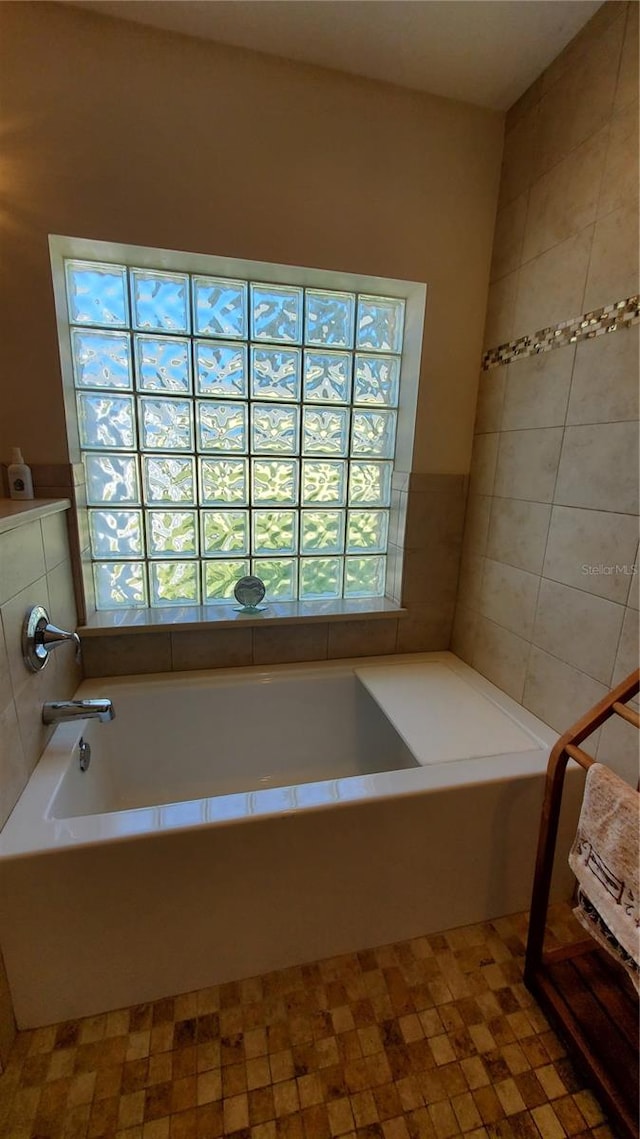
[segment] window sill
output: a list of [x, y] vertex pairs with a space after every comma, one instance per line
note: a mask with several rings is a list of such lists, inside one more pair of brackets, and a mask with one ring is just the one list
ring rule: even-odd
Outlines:
[[217, 605], [98, 611], [78, 631], [83, 638], [109, 636], [119, 632], [129, 634], [168, 631], [175, 632], [208, 629], [227, 629], [237, 627], [255, 627], [266, 623], [271, 626], [305, 624], [317, 622], [335, 622], [364, 619], [371, 620], [403, 618], [408, 611], [389, 598], [365, 598], [359, 599], [328, 601], [271, 602], [262, 611], [255, 613], [238, 612], [234, 607], [235, 603]]

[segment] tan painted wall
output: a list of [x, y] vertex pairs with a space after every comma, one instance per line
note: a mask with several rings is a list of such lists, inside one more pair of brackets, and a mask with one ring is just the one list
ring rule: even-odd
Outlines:
[[46, 235], [54, 233], [426, 281], [429, 293], [414, 470], [445, 473], [468, 471], [502, 140], [502, 116], [456, 102], [154, 30], [52, 3], [0, 4], [0, 335], [3, 347], [0, 459], [18, 442], [30, 462], [64, 462], [67, 454]]

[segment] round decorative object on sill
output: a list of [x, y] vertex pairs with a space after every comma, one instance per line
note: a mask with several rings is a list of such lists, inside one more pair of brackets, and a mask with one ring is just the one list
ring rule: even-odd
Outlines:
[[234, 595], [236, 599], [240, 604], [240, 608], [236, 611], [253, 613], [263, 611], [267, 608], [259, 605], [265, 595], [266, 589], [264, 582], [256, 576], [249, 575], [242, 578], [237, 582], [234, 588]]

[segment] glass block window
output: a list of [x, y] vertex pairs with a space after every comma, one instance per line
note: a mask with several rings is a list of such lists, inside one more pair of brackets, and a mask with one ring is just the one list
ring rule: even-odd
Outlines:
[[235, 582], [249, 572], [264, 579], [269, 600], [360, 598], [383, 596], [405, 312], [404, 298], [134, 267], [68, 258], [65, 262], [67, 308], [79, 435], [86, 475], [93, 569], [98, 609], [214, 603], [232, 600]]

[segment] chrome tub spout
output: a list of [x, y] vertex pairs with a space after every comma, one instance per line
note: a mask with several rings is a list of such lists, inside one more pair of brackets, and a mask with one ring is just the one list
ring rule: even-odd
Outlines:
[[107, 722], [115, 718], [115, 711], [111, 699], [105, 698], [101, 699], [89, 699], [47, 702], [42, 707], [42, 722], [46, 725], [56, 724], [61, 722], [89, 718], [97, 719], [101, 722]]

